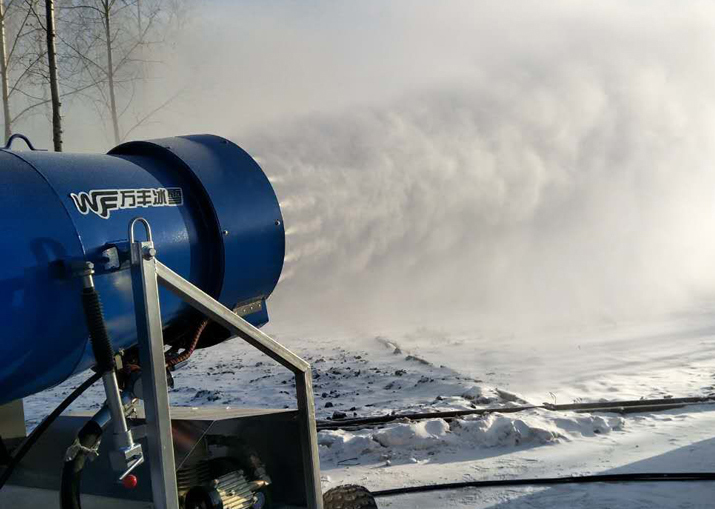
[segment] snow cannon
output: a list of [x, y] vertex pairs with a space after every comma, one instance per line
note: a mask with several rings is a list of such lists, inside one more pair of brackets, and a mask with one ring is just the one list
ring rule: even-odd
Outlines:
[[[58, 507], [65, 509], [104, 507], [175, 509], [247, 509], [376, 507], [368, 491], [351, 486], [321, 495], [315, 413], [310, 365], [259, 329], [268, 321], [266, 301], [278, 283], [285, 252], [283, 217], [271, 183], [254, 159], [235, 144], [218, 136], [198, 135], [123, 143], [104, 155], [51, 153], [34, 149], [26, 137], [14, 134], [0, 153], [0, 225], [3, 262], [0, 268], [0, 324], [0, 507]], [[232, 337], [243, 340], [294, 374], [295, 402], [294, 408], [171, 407], [168, 392], [196, 349], [215, 346]], [[73, 377], [60, 404], [26, 435], [23, 399]], [[104, 390], [94, 412], [64, 412], [72, 403], [100, 379]], [[15, 151], [10, 147], [15, 138], [23, 139], [31, 150]]]
[[[120, 242], [127, 239], [127, 224], [139, 214], [152, 225], [154, 244], [164, 263], [178, 274], [258, 327], [268, 321], [265, 302], [278, 282], [284, 255], [284, 228], [280, 209], [272, 186], [255, 160], [232, 142], [216, 136], [199, 135], [124, 143], [102, 155], [0, 150], [0, 250], [4, 255], [0, 271], [0, 306], [2, 334], [0, 345], [0, 405], [46, 389], [95, 364], [83, 315], [79, 279], [73, 276], [73, 267], [84, 262], [93, 263], [96, 289], [101, 296], [108, 334], [114, 351], [126, 350], [138, 343], [129, 271], [122, 270], [130, 255], [122, 250]], [[160, 295], [165, 344], [180, 344], [202, 318], [180, 299], [162, 288]], [[229, 336], [216, 328], [205, 331], [198, 346], [213, 345]]]

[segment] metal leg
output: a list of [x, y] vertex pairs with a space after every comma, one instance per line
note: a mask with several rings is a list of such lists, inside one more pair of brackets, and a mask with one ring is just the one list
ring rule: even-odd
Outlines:
[[155, 254], [150, 230], [146, 221], [140, 220], [144, 222], [148, 238], [148, 242], [134, 242], [133, 227], [135, 220], [130, 224], [130, 240], [132, 268], [132, 281], [140, 357], [142, 368], [142, 394], [145, 408], [147, 431], [148, 455], [150, 462], [153, 502], [156, 509], [179, 509], [178, 495], [166, 374], [160, 305], [159, 301]]
[[318, 447], [314, 400], [312, 385], [312, 373], [309, 369], [304, 372], [295, 374], [296, 390], [300, 420], [299, 424], [306, 489], [308, 507], [322, 509], [322, 493], [320, 477], [319, 451]]
[[0, 405], [0, 435], [3, 439], [20, 438], [25, 438], [27, 434], [26, 429], [23, 401], [21, 399], [10, 402], [4, 405]]

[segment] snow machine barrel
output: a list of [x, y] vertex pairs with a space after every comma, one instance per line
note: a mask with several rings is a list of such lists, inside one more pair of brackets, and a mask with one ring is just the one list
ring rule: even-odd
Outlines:
[[[284, 259], [284, 230], [280, 208], [270, 182], [254, 159], [232, 142], [216, 136], [200, 135], [123, 143], [104, 155], [0, 150], [0, 251], [3, 255], [0, 270], [0, 327], [0, 404], [19, 399], [59, 383], [94, 364], [81, 302], [82, 283], [72, 272], [79, 262], [94, 263], [96, 289], [102, 298], [108, 332], [114, 352], [131, 348], [137, 341], [131, 278], [127, 268], [129, 254], [121, 249], [127, 242], [127, 225], [134, 216], [144, 216], [153, 227], [153, 240], [164, 262], [178, 274], [257, 327], [268, 321], [265, 302], [277, 283]], [[166, 289], [159, 290], [165, 343], [178, 342], [202, 320], [199, 314]], [[213, 345], [229, 337], [227, 331], [217, 326], [201, 335], [200, 347]]]

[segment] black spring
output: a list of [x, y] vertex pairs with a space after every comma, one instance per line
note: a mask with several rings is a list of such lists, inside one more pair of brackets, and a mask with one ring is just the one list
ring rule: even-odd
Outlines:
[[107, 330], [100, 298], [95, 288], [84, 288], [82, 294], [82, 302], [85, 314], [87, 326], [93, 351], [96, 361], [96, 366], [99, 372], [103, 373], [114, 369], [115, 365], [114, 354]]

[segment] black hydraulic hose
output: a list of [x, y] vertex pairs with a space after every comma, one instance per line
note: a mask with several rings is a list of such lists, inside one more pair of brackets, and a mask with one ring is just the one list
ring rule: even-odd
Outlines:
[[5, 465], [7, 465], [12, 459], [12, 458], [2, 438], [2, 436], [0, 436], [0, 466]]
[[65, 410], [83, 393], [101, 377], [101, 372], [94, 373], [61, 402], [59, 406], [40, 423], [29, 435], [13, 455], [10, 461], [0, 477], [0, 490], [4, 486], [12, 474], [14, 470], [31, 448], [32, 448], [42, 435], [64, 410]]
[[88, 459], [91, 460], [90, 455], [95, 453], [101, 439], [103, 429], [95, 420], [89, 420], [82, 428], [79, 432], [75, 444], [70, 448], [75, 447], [74, 456], [66, 459], [62, 471], [60, 489], [60, 509], [81, 509], [81, 500], [80, 502], [82, 472]]
[[693, 472], [689, 473], [637, 473], [605, 474], [548, 478], [514, 479], [472, 481], [414, 486], [381, 490], [371, 492], [375, 498], [437, 491], [454, 490], [468, 488], [479, 488], [525, 486], [571, 484], [594, 483], [648, 482], [682, 482], [705, 481], [715, 481], [715, 473], [709, 472]]

